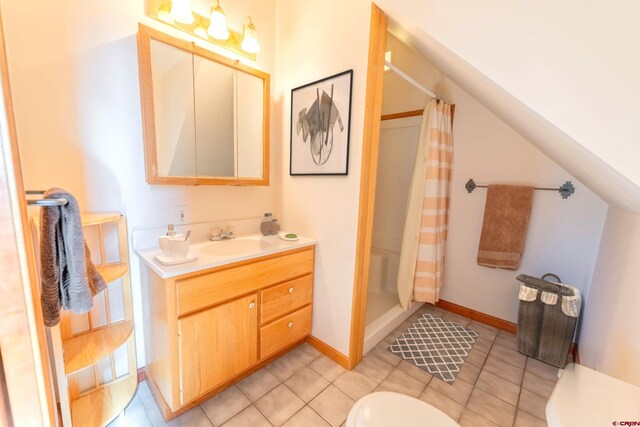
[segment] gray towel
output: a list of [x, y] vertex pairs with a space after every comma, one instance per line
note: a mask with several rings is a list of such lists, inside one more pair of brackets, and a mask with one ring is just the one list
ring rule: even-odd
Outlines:
[[42, 301], [45, 326], [54, 326], [60, 321], [60, 309], [70, 309], [79, 314], [89, 311], [93, 305], [93, 296], [105, 288], [106, 284], [91, 261], [89, 249], [84, 241], [79, 206], [73, 195], [63, 189], [53, 188], [46, 191], [44, 195], [45, 199], [61, 198], [67, 200], [67, 205], [58, 207], [41, 207], [41, 237]]

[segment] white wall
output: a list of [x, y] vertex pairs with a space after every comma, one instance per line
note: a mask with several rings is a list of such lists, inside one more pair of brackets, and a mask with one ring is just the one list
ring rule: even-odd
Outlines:
[[594, 277], [586, 307], [582, 314], [583, 320], [579, 349], [582, 363], [611, 375], [640, 386], [640, 322], [638, 318], [638, 307], [640, 303], [640, 266], [638, 262], [640, 255], [640, 216], [611, 206], [608, 213]]
[[604, 198], [640, 213], [640, 172], [635, 161], [640, 155], [640, 146], [636, 142], [640, 136], [639, 114], [640, 82], [636, 77], [640, 72], [640, 55], [634, 55], [640, 34], [637, 18], [640, 13], [640, 3], [630, 0], [616, 0], [609, 2], [584, 2], [579, 0], [528, 2], [501, 0], [478, 2], [470, 0], [379, 0], [378, 5], [406, 30], [406, 37], [411, 38], [438, 61], [436, 65], [466, 86], [467, 90], [513, 125], [517, 124], [520, 132], [567, 169], [587, 183]]
[[[281, 127], [276, 145], [281, 145], [279, 172], [275, 185], [280, 185], [282, 193], [280, 208], [283, 228], [315, 237], [318, 241], [314, 298], [313, 335], [329, 344], [344, 354], [348, 354], [355, 258], [355, 250], [362, 141], [370, 12], [370, 3], [363, 0], [345, 2], [336, 0], [316, 1], [278, 0], [276, 4], [276, 34], [277, 54], [276, 67], [277, 119]], [[349, 69], [353, 69], [352, 102], [348, 176], [289, 176], [290, 90], [294, 88]]]
[[[541, 275], [550, 272], [558, 274], [565, 283], [574, 285], [586, 293], [590, 284], [607, 208], [606, 204], [586, 187], [548, 158], [434, 67], [420, 54], [410, 49], [391, 36], [387, 45], [393, 52], [393, 61], [398, 67], [429, 88], [456, 105], [454, 124], [454, 141], [455, 153], [451, 207], [445, 266], [444, 284], [441, 298], [513, 322], [517, 321], [517, 302], [518, 282], [514, 278], [519, 274]], [[569, 179], [576, 187], [576, 193], [564, 201], [557, 192], [536, 191], [529, 225], [522, 263], [517, 272], [477, 266], [476, 259], [483, 218], [486, 189], [477, 189], [470, 195], [463, 186], [470, 177], [478, 183], [507, 183], [557, 187]], [[425, 104], [428, 98], [394, 73], [385, 75], [384, 113], [400, 112], [416, 109]]]
[[[19, 143], [26, 189], [37, 189], [58, 186], [68, 189], [77, 196], [84, 211], [122, 211], [127, 217], [130, 228], [157, 226], [178, 221], [176, 205], [187, 205], [191, 222], [257, 216], [276, 207], [276, 187], [191, 187], [151, 186], [145, 184], [136, 38], [137, 23], [145, 15], [144, 0], [117, 0], [106, 2], [67, 0], [55, 2], [1, 1]], [[262, 49], [256, 66], [270, 73], [274, 72], [275, 56], [274, 0], [235, 1], [225, 9], [231, 26], [241, 29], [243, 20], [250, 14], [258, 30]], [[144, 362], [139, 275], [136, 256], [131, 254], [134, 304], [139, 363]]]

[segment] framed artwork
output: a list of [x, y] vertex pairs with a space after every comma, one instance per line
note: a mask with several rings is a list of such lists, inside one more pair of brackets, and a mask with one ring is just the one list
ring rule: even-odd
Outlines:
[[290, 161], [290, 175], [348, 175], [351, 97], [353, 70], [349, 70], [305, 85], [292, 90], [291, 101]]

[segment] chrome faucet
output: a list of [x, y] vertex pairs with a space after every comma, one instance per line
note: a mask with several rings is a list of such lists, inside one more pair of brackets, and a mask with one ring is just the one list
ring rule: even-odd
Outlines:
[[209, 240], [213, 241], [217, 241], [231, 239], [235, 238], [234, 228], [229, 225], [224, 227], [213, 227], [210, 232]]

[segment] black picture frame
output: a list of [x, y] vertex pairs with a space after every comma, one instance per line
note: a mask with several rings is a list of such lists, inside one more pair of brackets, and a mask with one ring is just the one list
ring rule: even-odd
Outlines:
[[291, 89], [290, 156], [290, 176], [348, 175], [353, 71], [352, 69]]

